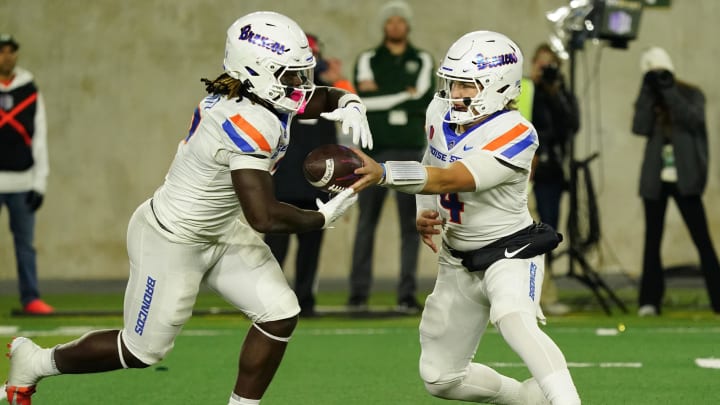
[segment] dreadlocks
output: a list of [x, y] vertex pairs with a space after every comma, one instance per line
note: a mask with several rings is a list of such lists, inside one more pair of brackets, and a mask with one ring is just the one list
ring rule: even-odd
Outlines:
[[200, 80], [206, 85], [206, 90], [209, 94], [226, 95], [229, 99], [237, 97], [239, 101], [250, 93], [247, 92], [246, 86], [240, 81], [231, 77], [227, 73], [223, 73], [214, 80], [203, 78]]

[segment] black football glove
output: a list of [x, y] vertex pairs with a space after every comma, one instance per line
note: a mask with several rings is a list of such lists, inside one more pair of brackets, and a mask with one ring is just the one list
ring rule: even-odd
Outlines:
[[27, 193], [26, 198], [26, 202], [30, 208], [32, 212], [38, 211], [36, 210], [40, 208], [41, 204], [42, 206], [44, 195], [34, 190], [32, 190]]

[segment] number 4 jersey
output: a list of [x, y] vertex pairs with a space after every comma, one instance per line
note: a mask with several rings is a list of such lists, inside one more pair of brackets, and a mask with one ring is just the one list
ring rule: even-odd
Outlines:
[[462, 133], [456, 132], [456, 126], [445, 122], [447, 111], [445, 103], [434, 100], [428, 108], [425, 130], [428, 136], [428, 148], [423, 159], [423, 164], [443, 168], [457, 161], [464, 164], [476, 180], [476, 190], [472, 192], [449, 193], [436, 196], [436, 209], [445, 221], [443, 240], [454, 249], [465, 251], [479, 248], [530, 225], [533, 221], [527, 206], [529, 177], [533, 156], [538, 146], [538, 137], [532, 124], [523, 118], [519, 112], [512, 110], [498, 111], [479, 123], [469, 127]]

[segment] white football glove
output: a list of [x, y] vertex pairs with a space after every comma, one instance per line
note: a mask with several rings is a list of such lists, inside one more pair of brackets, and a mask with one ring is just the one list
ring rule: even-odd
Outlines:
[[352, 129], [352, 140], [355, 145], [360, 145], [364, 148], [373, 149], [373, 141], [366, 115], [366, 108], [362, 103], [356, 102], [350, 102], [344, 107], [338, 108], [331, 112], [321, 113], [320, 116], [328, 120], [337, 121], [341, 121], [342, 124], [341, 129], [344, 135], [349, 135]]
[[357, 201], [357, 195], [352, 188], [348, 188], [331, 198], [327, 203], [323, 203], [320, 199], [316, 199], [316, 203], [318, 207], [318, 211], [325, 217], [325, 221], [323, 229], [327, 228], [335, 221], [346, 212], [347, 209]]

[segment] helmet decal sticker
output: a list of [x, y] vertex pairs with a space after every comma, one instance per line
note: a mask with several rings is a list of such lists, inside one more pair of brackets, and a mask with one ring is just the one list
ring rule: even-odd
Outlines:
[[513, 64], [518, 63], [518, 56], [514, 53], [510, 53], [493, 56], [486, 58], [480, 53], [476, 55], [476, 60], [471, 63], [476, 65], [478, 70], [482, 70], [486, 68], [491, 68], [509, 64]]
[[279, 55], [283, 54], [290, 50], [285, 45], [271, 39], [265, 36], [258, 34], [254, 33], [251, 29], [251, 25], [249, 24], [241, 28], [241, 32], [238, 38], [240, 40], [247, 41], [253, 44], [270, 50], [275, 53]]

